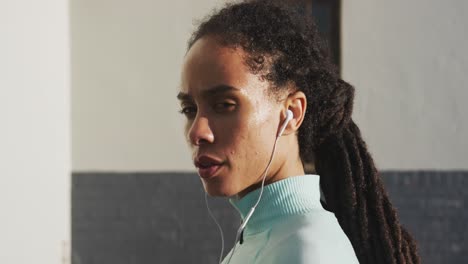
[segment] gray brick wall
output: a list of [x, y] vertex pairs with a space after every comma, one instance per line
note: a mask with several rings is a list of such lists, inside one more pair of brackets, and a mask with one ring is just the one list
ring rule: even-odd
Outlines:
[[[217, 227], [207, 213], [202, 185], [197, 175], [176, 173], [132, 174], [100, 173], [96, 174], [74, 174], [72, 182], [72, 258], [74, 264], [186, 263], [216, 263], [221, 245]], [[210, 207], [223, 228], [228, 245], [233, 243], [235, 238], [232, 231], [239, 222], [237, 213], [220, 198], [209, 198]]]
[[416, 172], [387, 172], [383, 174], [385, 185], [393, 204], [397, 207], [402, 222], [411, 232], [418, 241], [423, 263], [431, 264], [442, 263], [468, 263], [468, 244], [467, 240], [468, 234], [468, 205], [468, 172], [456, 171], [451, 172], [420, 171]]
[[[216, 263], [221, 245], [217, 227], [207, 213], [202, 185], [197, 175], [180, 173], [74, 173], [72, 179], [72, 264], [118, 264], [175, 263]], [[468, 218], [467, 208], [468, 196], [464, 190], [468, 188], [468, 172], [433, 172], [429, 171], [407, 172], [383, 172], [383, 178], [388, 192], [399, 213], [402, 224], [408, 228], [418, 241], [423, 263], [468, 263], [467, 244], [468, 229], [466, 225]], [[210, 206], [214, 214], [222, 226], [225, 236], [225, 255], [232, 246], [235, 232], [240, 220], [237, 213], [224, 198], [209, 198]]]

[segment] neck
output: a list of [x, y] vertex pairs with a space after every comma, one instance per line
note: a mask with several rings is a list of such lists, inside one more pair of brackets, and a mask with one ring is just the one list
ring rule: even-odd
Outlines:
[[[282, 161], [279, 163], [275, 163], [278, 165], [274, 166], [273, 160], [269, 172], [266, 177], [265, 182], [265, 186], [274, 182], [285, 179], [291, 177], [305, 174], [305, 170], [299, 155], [299, 151], [297, 142], [296, 140], [296, 144], [293, 144], [294, 148], [282, 146], [279, 140], [277, 148], [277, 153], [274, 159], [279, 159]], [[255, 183], [237, 194], [237, 198], [242, 198], [247, 194], [261, 187], [263, 178], [263, 174], [262, 177]], [[296, 153], [296, 155], [291, 155], [291, 153]], [[277, 155], [280, 153], [282, 155]], [[291, 144], [287, 145], [291, 146]]]

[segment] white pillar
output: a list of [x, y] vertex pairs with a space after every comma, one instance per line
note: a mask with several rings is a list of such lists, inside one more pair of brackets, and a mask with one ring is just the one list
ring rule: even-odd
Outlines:
[[48, 0], [39, 1], [31, 0], [0, 1], [0, 263], [15, 264], [45, 263], [50, 264], [69, 263], [70, 219], [70, 172], [71, 168], [70, 143], [69, 19], [68, 10], [68, 1]]

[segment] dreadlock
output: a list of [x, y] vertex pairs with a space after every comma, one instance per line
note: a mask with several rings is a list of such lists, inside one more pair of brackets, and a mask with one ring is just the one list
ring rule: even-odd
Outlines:
[[309, 105], [303, 123], [298, 132], [299, 150], [301, 159], [304, 164], [314, 164], [316, 172], [321, 175], [320, 182], [326, 201], [323, 205], [325, 209], [334, 213], [341, 227], [351, 242], [360, 263], [412, 264], [420, 262], [415, 241], [399, 222], [396, 210], [392, 205], [386, 192], [379, 174], [363, 140], [359, 129], [351, 117], [353, 106], [354, 88], [340, 78], [335, 66], [330, 61], [326, 47], [320, 39], [314, 23], [298, 13], [271, 1], [248, 1], [240, 3], [229, 4], [204, 20], [193, 34], [188, 44], [189, 48], [199, 39], [207, 35], [217, 36], [222, 45], [243, 48], [247, 53], [246, 63], [254, 73], [258, 73], [271, 84], [272, 90], [279, 90], [292, 81], [297, 89], [305, 93]]

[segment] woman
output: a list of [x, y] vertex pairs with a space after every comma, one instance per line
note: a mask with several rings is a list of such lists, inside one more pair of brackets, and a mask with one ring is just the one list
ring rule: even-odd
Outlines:
[[[181, 90], [178, 96], [186, 122], [185, 132], [206, 193], [212, 196], [225, 196], [241, 214], [243, 221], [239, 240], [222, 263], [358, 263], [420, 263], [416, 245], [412, 237], [400, 224], [395, 210], [388, 198], [377, 170], [356, 125], [351, 118], [354, 88], [342, 80], [326, 55], [314, 25], [280, 5], [260, 0], [228, 5], [200, 24], [190, 40], [182, 71]], [[312, 165], [312, 174], [305, 174], [305, 165]], [[288, 109], [293, 114], [287, 119]]]

